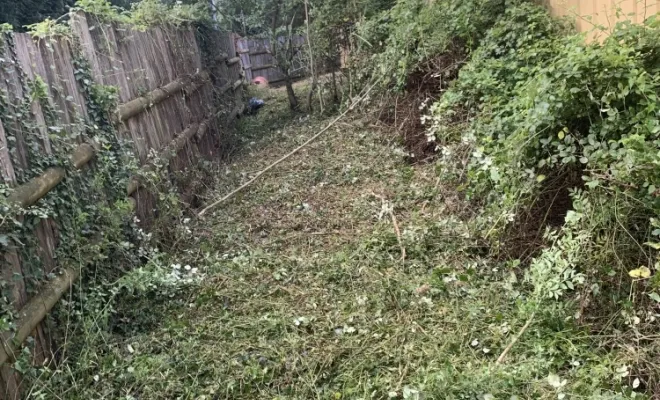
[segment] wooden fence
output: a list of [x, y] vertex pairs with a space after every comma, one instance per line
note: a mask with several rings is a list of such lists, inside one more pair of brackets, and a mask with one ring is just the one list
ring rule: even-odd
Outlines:
[[550, 9], [552, 14], [558, 16], [567, 16], [574, 20], [576, 29], [581, 32], [589, 32], [588, 37], [592, 40], [604, 39], [617, 22], [625, 20], [630, 20], [635, 23], [641, 23], [658, 12], [660, 11], [660, 4], [659, 0], [542, 0]]
[[[246, 38], [236, 37], [236, 49], [247, 80], [251, 81], [255, 78], [260, 76], [265, 78], [271, 83], [276, 83], [282, 81], [285, 76], [277, 65], [277, 63], [271, 52], [271, 48], [270, 39], [264, 38]], [[292, 69], [290, 73], [294, 79], [303, 75], [306, 67], [306, 62], [303, 55], [304, 53], [305, 37], [301, 35], [297, 35], [293, 37], [293, 43], [295, 54]]]
[[[210, 158], [222, 151], [224, 127], [243, 110], [241, 66], [227, 55], [237, 54], [231, 34], [211, 31], [208, 42], [214, 44], [215, 50], [202, 52], [194, 29], [155, 28], [144, 32], [132, 30], [128, 27], [101, 23], [93, 16], [80, 13], [71, 18], [72, 36], [35, 40], [26, 33], [4, 34], [0, 39], [0, 110], [14, 110], [14, 118], [0, 112], [0, 174], [5, 185], [12, 188], [8, 201], [25, 207], [49, 200], [48, 193], [68, 176], [65, 168], [53, 167], [32, 173], [37, 162], [52, 156], [66, 157], [83, 175], [102, 144], [90, 136], [84, 127], [94, 124], [76, 60], [85, 58], [90, 66], [92, 82], [118, 87], [119, 106], [114, 124], [120, 138], [129, 139], [139, 163], [146, 163], [150, 153], [161, 153], [172, 171], [182, 170], [195, 164], [200, 157]], [[45, 276], [57, 270], [60, 274], [33, 293], [27, 291], [25, 271], [31, 268], [21, 256], [21, 243], [12, 242], [5, 234], [0, 243], [1, 278], [5, 287], [2, 292], [12, 310], [15, 329], [0, 333], [0, 399], [20, 398], [20, 380], [9, 365], [26, 337], [34, 338], [33, 361], [37, 365], [53, 357], [54, 342], [41, 321], [81, 272], [58, 264], [55, 253], [59, 244], [58, 217], [40, 218], [34, 228], [41, 275]], [[133, 197], [137, 214], [147, 218], [153, 207], [152, 198], [135, 180], [127, 188], [127, 194]], [[47, 102], [35, 100], [35, 82], [42, 82], [46, 92]], [[64, 148], [75, 148], [74, 154], [57, 154]], [[23, 119], [30, 120], [35, 128], [27, 129]]]

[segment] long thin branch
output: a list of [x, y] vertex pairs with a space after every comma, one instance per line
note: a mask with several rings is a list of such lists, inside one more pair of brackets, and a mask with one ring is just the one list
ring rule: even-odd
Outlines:
[[317, 85], [317, 76], [315, 72], [314, 61], [313, 48], [311, 43], [311, 39], [309, 22], [308, 1], [306, 0], [304, 2], [305, 18], [307, 42], [309, 50], [309, 56], [310, 72], [312, 76], [312, 81], [311, 86], [309, 90], [308, 97], [308, 110], [311, 114], [313, 108], [312, 103], [312, 97]]
[[301, 145], [273, 163], [264, 169], [247, 182], [231, 192], [208, 206], [198, 213], [198, 217], [202, 217], [206, 212], [229, 199], [253, 183], [264, 174], [296, 153], [317, 139], [330, 128], [334, 125], [351, 111], [360, 103], [365, 99], [375, 84], [369, 87], [365, 93], [343, 112], [333, 120], [324, 128]]
[[533, 312], [525, 324], [513, 339], [510, 343], [504, 350], [498, 358], [496, 362], [496, 364], [501, 364], [508, 353], [514, 345], [520, 338], [526, 330], [531, 324], [534, 318], [535, 314], [535, 312]]

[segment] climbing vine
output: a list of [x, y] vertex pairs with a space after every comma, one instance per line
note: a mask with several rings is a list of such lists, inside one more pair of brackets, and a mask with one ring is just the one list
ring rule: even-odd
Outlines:
[[[17, 306], [16, 294], [25, 292], [28, 299], [64, 268], [80, 269], [81, 277], [75, 290], [52, 311], [45, 322], [58, 343], [66, 343], [68, 352], [76, 353], [83, 361], [89, 347], [101, 348], [116, 317], [115, 302], [118, 296], [154, 290], [160, 295], [171, 295], [184, 280], [173, 275], [167, 254], [160, 252], [151, 235], [141, 229], [126, 191], [129, 181], [138, 175], [142, 175], [141, 185], [154, 197], [156, 213], [152, 227], [159, 241], [173, 246], [191, 231], [187, 226], [182, 230], [174, 222], [186, 221], [179, 190], [201, 176], [195, 172], [172, 172], [164, 178], [160, 170], [167, 166], [153, 153], [148, 160], [158, 168], [140, 174], [132, 149], [115, 130], [118, 88], [95, 83], [90, 64], [70, 27], [60, 21], [48, 20], [28, 27], [40, 51], [56, 52], [70, 47], [75, 84], [80, 97], [65, 95], [72, 90], [37, 74], [28, 76], [22, 69], [16, 53], [12, 33], [6, 32], [0, 42], [0, 65], [6, 76], [16, 77], [14, 85], [21, 90], [0, 90], [0, 119], [4, 124], [10, 157], [17, 178], [0, 184], [0, 248], [3, 253], [16, 255], [16, 276], [0, 276], [0, 328], [4, 331], [15, 329], [14, 322]], [[151, 8], [156, 3], [148, 0], [134, 6], [130, 13], [118, 10], [103, 0], [80, 0], [73, 11], [93, 12], [100, 22], [127, 23], [142, 31], [155, 24], [182, 25], [205, 18], [201, 8], [179, 5]], [[24, 184], [52, 168], [65, 169], [66, 177], [34, 205], [22, 208], [7, 201], [17, 185]], [[27, 346], [13, 366], [29, 384], [52, 375], [53, 381], [73, 379], [71, 375], [62, 375], [55, 369], [30, 366], [30, 348], [36, 342], [27, 340]], [[78, 171], [71, 162], [72, 153], [83, 143], [94, 147], [94, 158]], [[54, 239], [53, 254], [46, 254], [43, 236]], [[78, 337], [75, 341], [58, 337]], [[58, 66], [45, 66], [56, 71]]]
[[[132, 222], [131, 207], [126, 198], [126, 185], [130, 176], [134, 173], [136, 163], [126, 145], [120, 141], [111, 121], [111, 115], [117, 107], [117, 89], [96, 84], [91, 77], [89, 64], [83, 56], [79, 45], [69, 37], [58, 36], [59, 29], [46, 31], [37, 29], [34, 39], [50, 44], [58, 40], [69, 40], [74, 50], [74, 73], [77, 84], [85, 100], [85, 115], [72, 98], [66, 98], [71, 121], [65, 124], [53, 98], [65, 92], [61, 88], [53, 87], [51, 91], [40, 76], [28, 79], [17, 60], [11, 33], [5, 33], [2, 50], [2, 66], [6, 75], [15, 77], [16, 90], [13, 97], [5, 92], [0, 93], [0, 118], [4, 124], [9, 153], [16, 176], [16, 182], [4, 182], [0, 190], [7, 195], [11, 193], [10, 185], [24, 183], [53, 167], [65, 168], [67, 178], [53, 189], [35, 205], [22, 209], [7, 203], [6, 197], [2, 196], [3, 221], [0, 227], [0, 242], [4, 253], [17, 255], [22, 270], [20, 276], [4, 276], [0, 284], [2, 292], [1, 319], [3, 328], [11, 330], [16, 306], [16, 296], [22, 289], [19, 285], [25, 285], [26, 292], [30, 297], [45, 280], [49, 279], [43, 260], [46, 255], [36, 233], [39, 229], [54, 230], [55, 256], [58, 266], [75, 268], [96, 267], [95, 278], [101, 272], [106, 276], [115, 276], [139, 262], [136, 249], [125, 245], [135, 235], [136, 227]], [[93, 163], [79, 171], [75, 169], [70, 160], [71, 155], [80, 142], [90, 143], [96, 149]], [[34, 112], [41, 112], [45, 120], [39, 124]], [[53, 46], [45, 46], [50, 52]]]

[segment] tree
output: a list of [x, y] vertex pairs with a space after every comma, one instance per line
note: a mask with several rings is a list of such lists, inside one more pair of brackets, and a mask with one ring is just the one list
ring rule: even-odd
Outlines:
[[[336, 77], [336, 71], [340, 68], [342, 57], [355, 52], [357, 38], [355, 32], [358, 22], [371, 19], [383, 11], [389, 9], [395, 4], [395, 0], [309, 0], [309, 12], [311, 24], [308, 38], [311, 48], [310, 53], [314, 54], [314, 71], [330, 71], [332, 75], [332, 86], [333, 98], [335, 102], [339, 101], [338, 87]], [[349, 69], [349, 81], [351, 72]]]
[[[75, 5], [77, 0], [0, 0], [0, 24], [7, 23], [13, 26], [16, 31], [25, 31], [25, 26], [41, 22], [47, 18], [56, 19], [68, 13], [70, 7]], [[109, 0], [112, 5], [128, 10], [130, 9], [132, 4], [141, 0]], [[173, 4], [178, 0], [160, 0], [166, 4]], [[189, 4], [205, 0], [186, 0], [182, 2]]]
[[271, 19], [271, 24], [269, 33], [271, 46], [271, 53], [284, 77], [290, 108], [295, 111], [299, 107], [297, 98], [293, 89], [291, 74], [292, 67], [296, 49], [293, 41], [293, 37], [295, 33], [295, 27], [302, 26], [302, 3], [298, 0], [273, 0], [267, 9], [267, 14]]
[[0, 0], [0, 23], [6, 23], [10, 24], [18, 31], [24, 30], [26, 25], [34, 24], [48, 18], [57, 18], [68, 12], [69, 7], [73, 5], [76, 0]]

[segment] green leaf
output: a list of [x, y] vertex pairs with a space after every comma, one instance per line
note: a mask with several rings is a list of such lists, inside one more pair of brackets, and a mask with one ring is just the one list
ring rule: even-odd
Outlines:
[[593, 189], [597, 187], [598, 187], [600, 182], [597, 180], [592, 180], [588, 182], [587, 181], [586, 185], [588, 188]]
[[655, 292], [652, 292], [647, 294], [651, 299], [658, 303], [660, 303], [660, 296], [659, 294]]

